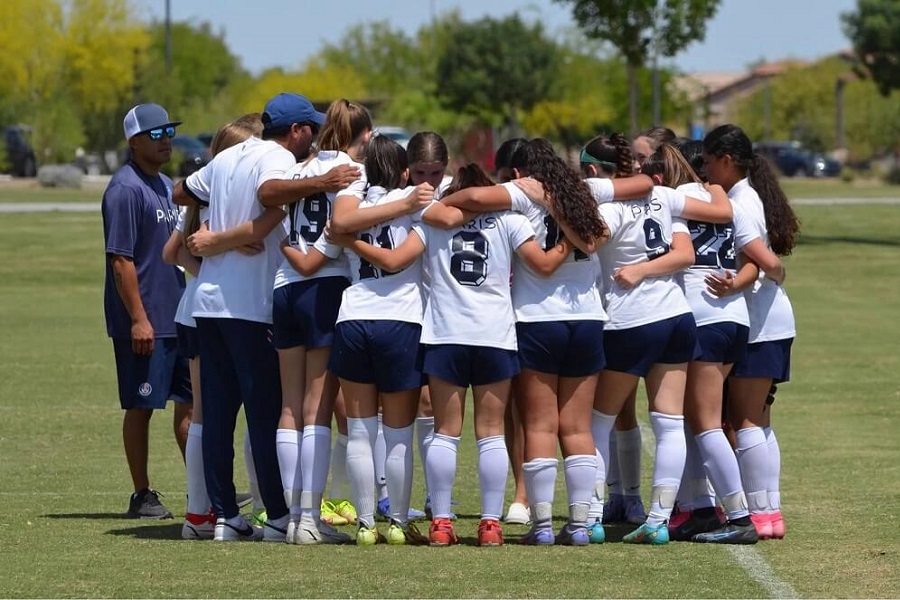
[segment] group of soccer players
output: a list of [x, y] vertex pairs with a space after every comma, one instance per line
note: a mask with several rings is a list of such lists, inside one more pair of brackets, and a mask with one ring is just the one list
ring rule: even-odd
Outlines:
[[[188, 507], [184, 537], [322, 543], [449, 545], [458, 543], [451, 503], [468, 392], [472, 387], [481, 505], [477, 544], [502, 545], [504, 498], [510, 462], [517, 477], [519, 514], [507, 522], [531, 522], [520, 543], [535, 545], [604, 543], [606, 522], [629, 521], [638, 527], [623, 538], [624, 543], [665, 544], [671, 539], [713, 543], [749, 543], [785, 535], [778, 488], [780, 457], [769, 419], [775, 384], [788, 380], [794, 324], [780, 257], [791, 253], [798, 223], [771, 169], [738, 126], [718, 126], [700, 142], [682, 140], [660, 127], [629, 140], [620, 135], [598, 136], [584, 144], [575, 169], [545, 140], [508, 140], [498, 151], [496, 182], [474, 163], [449, 174], [445, 141], [432, 131], [414, 135], [406, 149], [375, 131], [366, 107], [341, 98], [320, 114], [301, 96], [283, 93], [270, 101], [256, 124], [252, 116], [222, 128], [211, 163], [176, 186], [175, 201], [187, 205], [166, 256], [196, 275], [184, 296], [180, 337], [195, 362], [195, 422], [202, 411], [202, 436], [193, 424], [188, 449]], [[255, 495], [266, 511], [258, 527], [238, 512], [233, 485], [233, 433], [239, 406], [245, 406]], [[656, 451], [648, 512], [639, 497], [639, 452], [618, 452], [636, 429], [634, 402], [639, 379], [644, 378]], [[413, 522], [423, 515], [410, 507], [415, 446], [424, 465], [429, 531], [421, 534]], [[568, 517], [561, 530], [552, 529], [559, 448], [562, 452]], [[355, 522], [354, 537], [332, 526]], [[378, 513], [390, 523], [383, 533], [375, 524]], [[332, 451], [332, 420], [336, 417], [339, 433]], [[331, 470], [331, 500], [324, 495]]]

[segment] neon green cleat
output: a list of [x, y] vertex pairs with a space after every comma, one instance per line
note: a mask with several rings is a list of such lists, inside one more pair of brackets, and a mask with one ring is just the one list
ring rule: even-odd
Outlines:
[[336, 499], [331, 501], [334, 508], [334, 512], [342, 517], [350, 524], [356, 524], [357, 520], [357, 514], [355, 508], [350, 500], [346, 499]]
[[323, 500], [320, 507], [321, 515], [320, 517], [323, 522], [333, 526], [340, 526], [349, 524], [349, 521], [343, 516], [336, 511], [336, 507], [332, 502]]
[[388, 545], [429, 545], [429, 539], [423, 536], [418, 530], [414, 524], [408, 524], [405, 529], [396, 523], [392, 523], [388, 531], [387, 538]]
[[356, 540], [357, 546], [371, 546], [385, 542], [384, 536], [374, 527], [368, 528], [361, 524], [357, 531]]
[[267, 521], [267, 513], [265, 508], [261, 508], [257, 509], [254, 509], [250, 514], [248, 518], [250, 524], [256, 527], [263, 527]]

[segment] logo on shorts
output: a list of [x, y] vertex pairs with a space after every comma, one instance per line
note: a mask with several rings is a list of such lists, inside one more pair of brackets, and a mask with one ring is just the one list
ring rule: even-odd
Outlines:
[[147, 397], [151, 395], [152, 391], [152, 387], [149, 382], [145, 382], [139, 385], [138, 392], [142, 397]]

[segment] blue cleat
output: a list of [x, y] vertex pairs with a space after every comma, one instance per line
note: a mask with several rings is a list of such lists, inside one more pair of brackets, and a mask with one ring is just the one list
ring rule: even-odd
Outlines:
[[605, 534], [605, 530], [601, 521], [597, 520], [587, 528], [588, 535], [590, 543], [596, 544], [600, 544], [604, 543], [606, 538]]
[[552, 529], [548, 527], [541, 527], [539, 528], [532, 528], [526, 535], [521, 538], [521, 544], [528, 545], [554, 545], [555, 541], [555, 535]]
[[[568, 523], [562, 527], [557, 535], [556, 540], [558, 545], [573, 546], [585, 546], [591, 543], [590, 535], [586, 527], [573, 525], [572, 523]], [[602, 528], [602, 524], [599, 526]]]
[[[391, 512], [389, 498], [384, 498], [378, 501], [376, 509], [376, 516], [388, 521], [391, 519]], [[409, 521], [421, 520], [426, 517], [426, 513], [410, 507], [408, 510], [408, 515], [407, 517]]]
[[623, 494], [612, 494], [611, 492], [603, 508], [602, 524], [607, 524], [625, 522], [626, 518], [625, 510], [626, 506]]
[[727, 522], [716, 529], [703, 533], [698, 533], [691, 538], [692, 541], [702, 543], [737, 544], [755, 544], [758, 540], [757, 532], [752, 523], [748, 525], [739, 525], [731, 522]]
[[644, 523], [632, 532], [623, 537], [623, 543], [632, 544], [640, 544], [661, 545], [668, 544], [669, 540], [668, 524], [664, 523], [654, 526]]

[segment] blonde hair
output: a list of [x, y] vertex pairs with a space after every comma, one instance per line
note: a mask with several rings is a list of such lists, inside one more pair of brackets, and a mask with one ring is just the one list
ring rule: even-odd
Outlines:
[[661, 175], [663, 185], [674, 188], [687, 183], [701, 183], [702, 181], [679, 150], [670, 144], [664, 143], [642, 164], [641, 173], [651, 176], [656, 175]]
[[326, 121], [318, 137], [317, 149], [322, 150], [344, 151], [361, 135], [373, 129], [372, 121], [369, 111], [362, 105], [343, 98], [332, 102], [326, 112]]

